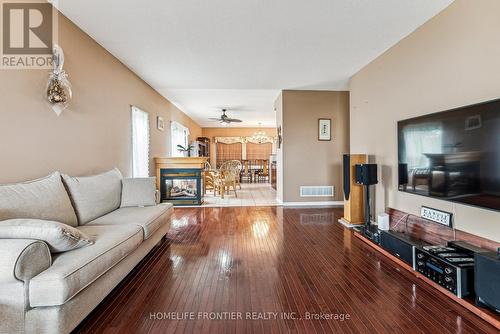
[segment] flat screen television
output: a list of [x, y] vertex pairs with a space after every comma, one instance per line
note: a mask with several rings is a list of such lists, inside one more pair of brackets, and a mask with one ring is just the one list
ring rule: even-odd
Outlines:
[[500, 99], [440, 112], [400, 121], [398, 123], [398, 186], [400, 191], [426, 196], [494, 210], [500, 210]]

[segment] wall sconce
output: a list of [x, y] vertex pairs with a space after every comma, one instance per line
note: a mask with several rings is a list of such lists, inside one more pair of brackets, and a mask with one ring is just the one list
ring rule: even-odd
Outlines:
[[71, 85], [69, 81], [66, 73], [63, 69], [64, 61], [64, 54], [62, 49], [59, 45], [54, 45], [53, 50], [53, 55], [52, 59], [53, 63], [53, 69], [49, 76], [46, 90], [47, 100], [51, 106], [53, 111], [59, 116], [69, 105], [72, 95]]

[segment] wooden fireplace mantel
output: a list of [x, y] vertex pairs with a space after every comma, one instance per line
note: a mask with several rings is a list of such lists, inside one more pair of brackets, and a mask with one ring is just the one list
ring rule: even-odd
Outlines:
[[155, 160], [156, 167], [167, 168], [197, 168], [204, 169], [204, 164], [208, 161], [208, 157], [157, 157], [153, 160]]
[[204, 169], [205, 164], [208, 160], [208, 157], [155, 157], [154, 159], [155, 163], [157, 180], [157, 188], [160, 189], [160, 174], [161, 169]]

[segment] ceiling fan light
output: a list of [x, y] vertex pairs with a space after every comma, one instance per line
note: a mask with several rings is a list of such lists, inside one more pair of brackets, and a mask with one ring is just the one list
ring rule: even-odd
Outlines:
[[220, 125], [225, 126], [227, 126], [231, 124], [229, 123], [236, 122], [243, 122], [240, 120], [231, 118], [226, 115], [226, 109], [222, 109], [222, 114], [219, 119], [215, 118], [208, 118], [213, 121], [218, 121]]

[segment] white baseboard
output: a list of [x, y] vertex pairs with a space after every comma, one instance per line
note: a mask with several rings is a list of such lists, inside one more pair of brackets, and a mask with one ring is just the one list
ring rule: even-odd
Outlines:
[[282, 206], [290, 207], [293, 206], [334, 206], [339, 207], [344, 205], [344, 201], [317, 201], [315, 202], [282, 202]]

